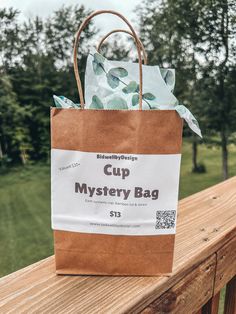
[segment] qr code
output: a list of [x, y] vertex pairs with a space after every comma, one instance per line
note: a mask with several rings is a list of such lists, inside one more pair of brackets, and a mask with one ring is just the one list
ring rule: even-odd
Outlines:
[[171, 229], [175, 227], [175, 217], [176, 211], [174, 210], [167, 210], [163, 211], [156, 211], [156, 229]]

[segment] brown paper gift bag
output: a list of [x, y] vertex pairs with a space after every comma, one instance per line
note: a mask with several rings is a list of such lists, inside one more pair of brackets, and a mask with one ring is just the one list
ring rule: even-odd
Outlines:
[[[56, 266], [56, 273], [61, 274], [128, 275], [154, 275], [170, 273], [172, 269], [175, 235], [178, 188], [182, 136], [182, 120], [174, 110], [142, 110], [142, 73], [141, 54], [138, 37], [129, 22], [119, 13], [104, 10], [92, 13], [81, 25], [75, 39], [74, 54], [74, 66], [81, 104], [81, 109], [51, 109], [52, 182], [52, 227], [54, 231], [54, 239]], [[77, 50], [80, 34], [91, 18], [102, 13], [111, 13], [123, 19], [129, 27], [135, 39], [139, 60], [140, 89], [139, 94], [139, 110], [85, 110], [83, 94], [77, 64]]]

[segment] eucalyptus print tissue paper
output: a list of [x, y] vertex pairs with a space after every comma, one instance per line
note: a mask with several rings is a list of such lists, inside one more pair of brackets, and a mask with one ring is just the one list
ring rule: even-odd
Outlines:
[[[128, 110], [138, 110], [139, 96], [139, 70], [138, 63], [127, 62], [123, 61], [114, 61], [108, 60], [93, 48], [88, 55], [85, 76], [85, 109]], [[183, 105], [181, 105], [173, 93], [175, 82], [175, 69], [163, 69], [158, 66], [143, 65], [143, 95], [142, 97], [144, 110], [176, 110], [180, 116], [186, 121], [188, 125], [195, 133], [201, 137], [201, 131], [198, 122], [191, 112]], [[67, 108], [74, 108], [79, 109], [80, 105], [75, 103], [63, 96], [58, 97], [54, 95], [54, 100], [56, 107]]]

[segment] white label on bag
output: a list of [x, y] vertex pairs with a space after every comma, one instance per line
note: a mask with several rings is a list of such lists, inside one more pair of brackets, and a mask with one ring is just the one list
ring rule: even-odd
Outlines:
[[117, 235], [151, 235], [174, 234], [176, 229], [176, 214], [178, 197], [179, 175], [181, 155], [177, 154], [160, 155], [130, 154], [96, 153], [56, 149], [52, 149], [51, 154], [52, 202], [52, 228], [56, 230]]

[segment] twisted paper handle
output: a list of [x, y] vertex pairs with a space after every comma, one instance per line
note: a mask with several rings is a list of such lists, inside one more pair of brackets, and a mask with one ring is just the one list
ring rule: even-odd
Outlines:
[[[106, 39], [112, 34], [121, 32], [124, 33], [128, 34], [133, 37], [133, 35], [130, 31], [122, 29], [116, 29], [112, 31], [111, 31], [104, 36], [100, 41], [97, 47], [97, 51], [100, 52], [101, 48], [101, 47]], [[143, 57], [143, 61], [146, 66], [147, 63], [147, 55], [145, 49], [141, 40], [139, 38], [139, 43], [142, 53]]]
[[126, 18], [118, 12], [110, 10], [100, 10], [92, 13], [83, 21], [78, 30], [75, 36], [73, 55], [74, 65], [74, 71], [78, 89], [81, 107], [83, 110], [85, 105], [82, 87], [79, 73], [77, 57], [77, 53], [79, 45], [80, 36], [83, 30], [87, 25], [92, 18], [98, 15], [105, 14], [112, 14], [117, 16], [120, 18], [128, 25], [135, 40], [135, 44], [138, 52], [139, 70], [139, 110], [142, 110], [142, 91], [143, 87], [142, 82], [143, 75], [142, 70], [142, 59], [140, 46], [139, 41], [139, 39], [136, 34], [132, 26]]

